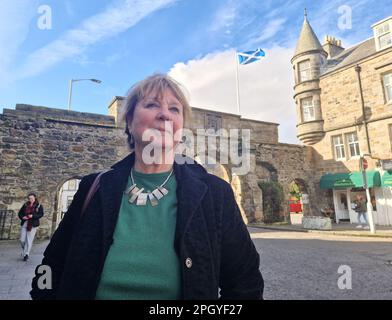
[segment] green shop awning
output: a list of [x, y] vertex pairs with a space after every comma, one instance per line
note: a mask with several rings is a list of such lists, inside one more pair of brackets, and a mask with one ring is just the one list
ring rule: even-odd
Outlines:
[[382, 181], [381, 182], [382, 186], [391, 187], [392, 187], [392, 171], [388, 171], [384, 172], [384, 173], [382, 177]]
[[[344, 189], [358, 187], [363, 187], [363, 179], [362, 172], [353, 172], [349, 173], [345, 173], [327, 174], [322, 176], [320, 182], [320, 188], [327, 189]], [[371, 187], [376, 187], [381, 186], [381, 179], [380, 175], [378, 171], [370, 170], [366, 171], [368, 186]], [[390, 182], [392, 187], [392, 174]]]

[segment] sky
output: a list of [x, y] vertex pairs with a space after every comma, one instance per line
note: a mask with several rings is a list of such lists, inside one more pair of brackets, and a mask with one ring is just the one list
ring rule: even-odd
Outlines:
[[100, 79], [100, 84], [89, 81], [81, 81], [73, 84], [72, 110], [108, 115], [108, 105], [114, 96], [123, 96], [134, 83], [156, 72], [167, 73], [182, 84], [193, 107], [237, 114], [236, 79], [236, 52], [249, 51], [261, 48], [267, 53], [262, 60], [238, 67], [240, 103], [240, 113], [243, 118], [279, 123], [279, 141], [285, 143], [300, 143], [296, 136], [296, 120], [293, 85], [293, 72], [290, 64], [304, 19], [304, 8], [307, 8], [308, 20], [322, 44], [326, 34], [342, 40], [343, 47], [347, 48], [373, 36], [371, 25], [380, 20], [392, 15], [392, 0], [240, 0], [71, 0], [0, 0], [0, 114], [4, 108], [13, 109], [19, 103], [63, 109], [67, 109], [70, 79]]

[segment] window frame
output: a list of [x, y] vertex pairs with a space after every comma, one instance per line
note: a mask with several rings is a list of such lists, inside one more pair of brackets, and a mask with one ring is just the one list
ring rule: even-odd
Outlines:
[[69, 181], [68, 179], [67, 191], [76, 191], [77, 189], [77, 179], [70, 179]]
[[[315, 110], [313, 97], [308, 97], [300, 99], [301, 110], [302, 122], [308, 122], [316, 120]], [[305, 119], [305, 109], [308, 110], [312, 110], [313, 114], [313, 117], [310, 119]], [[310, 101], [312, 103], [309, 105], [304, 106], [304, 101], [305, 103], [306, 101]]]
[[[346, 160], [346, 153], [344, 139], [342, 134], [338, 134], [331, 137], [332, 141], [333, 152], [334, 158], [337, 162], [338, 161]], [[336, 147], [341, 147], [341, 152], [342, 150], [343, 156], [339, 158], [337, 152]], [[334, 138], [340, 138], [341, 140], [341, 144], [337, 145], [335, 145], [334, 140]]]
[[[384, 73], [382, 76], [382, 80], [383, 88], [385, 95], [385, 99], [386, 103], [392, 103], [392, 71], [390, 72]], [[389, 88], [391, 88], [391, 96], [389, 96], [388, 89]], [[387, 85], [386, 81], [386, 77], [389, 77], [389, 82]]]
[[[347, 144], [348, 154], [351, 159], [355, 159], [360, 157], [361, 153], [360, 145], [359, 142], [358, 135], [356, 131], [354, 131], [345, 134], [346, 142]], [[354, 145], [354, 150], [356, 150], [355, 144], [358, 148], [358, 154], [353, 155], [351, 151], [351, 145]], [[355, 133], [356, 139], [354, 142], [350, 142], [349, 137]]]
[[[306, 59], [308, 60], [305, 60], [298, 62], [298, 77], [299, 83], [311, 80], [311, 66], [310, 59]], [[302, 79], [301, 73], [305, 71], [307, 71], [309, 72], [308, 77], [307, 79]], [[308, 68], [304, 69], [306, 70], [301, 70], [301, 65], [305, 64], [303, 63], [308, 63]]]
[[68, 211], [69, 207], [71, 204], [73, 200], [74, 196], [74, 195], [72, 196], [67, 196], [66, 201], [66, 211], [64, 212]]
[[[378, 51], [391, 47], [392, 47], [392, 27], [389, 21], [388, 21], [375, 28], [377, 29], [375, 31], [375, 36], [377, 40]], [[380, 39], [385, 36], [386, 36], [389, 35], [390, 43], [385, 46], [381, 46], [381, 42]], [[389, 30], [385, 31], [386, 27], [385, 29], [386, 25], [388, 28], [388, 29]], [[382, 27], [385, 30], [380, 31]]]

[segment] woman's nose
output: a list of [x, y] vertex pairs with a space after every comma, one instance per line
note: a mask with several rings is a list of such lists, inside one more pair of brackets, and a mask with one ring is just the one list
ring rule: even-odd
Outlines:
[[160, 109], [160, 110], [158, 114], [158, 118], [161, 120], [167, 121], [171, 120], [171, 116], [169, 111], [168, 108], [169, 107], [163, 106]]

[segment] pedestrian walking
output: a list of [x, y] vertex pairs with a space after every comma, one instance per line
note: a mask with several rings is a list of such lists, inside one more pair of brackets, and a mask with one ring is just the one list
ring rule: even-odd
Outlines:
[[[363, 196], [362, 195], [358, 195], [357, 194], [356, 199], [354, 202], [355, 206], [354, 207], [354, 211], [356, 211], [358, 215], [357, 217], [358, 219], [358, 226], [355, 228], [360, 228], [369, 229], [369, 226], [367, 218], [367, 210], [366, 201], [365, 201]], [[363, 222], [362, 223], [361, 217], [363, 218]]]
[[18, 215], [21, 221], [21, 228], [20, 241], [22, 248], [22, 256], [24, 261], [27, 261], [32, 247], [35, 235], [39, 226], [39, 219], [43, 217], [44, 211], [42, 206], [38, 200], [36, 194], [32, 193], [28, 193], [28, 201], [25, 203], [23, 205], [19, 211]]

